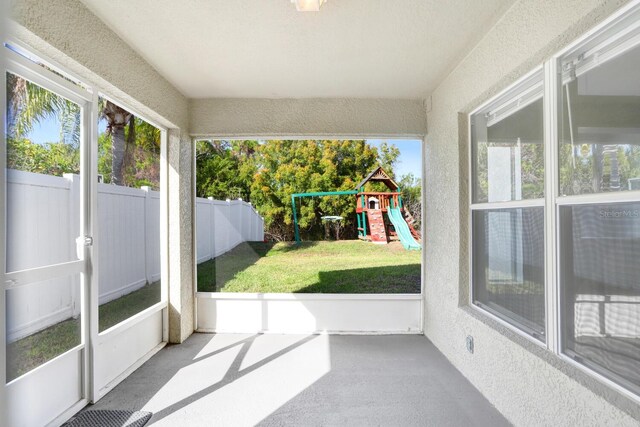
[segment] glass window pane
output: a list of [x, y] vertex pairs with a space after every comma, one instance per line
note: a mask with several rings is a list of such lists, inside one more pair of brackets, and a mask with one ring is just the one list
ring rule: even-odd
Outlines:
[[80, 274], [58, 278], [7, 289], [6, 296], [7, 354], [6, 363], [7, 383], [54, 358], [81, 344], [81, 333], [80, 310], [81, 302], [80, 283]]
[[540, 97], [527, 105], [520, 108], [517, 100], [513, 111], [494, 113], [489, 109], [472, 116], [471, 120], [474, 192], [474, 203], [507, 201], [544, 198], [544, 158], [543, 135], [543, 101]]
[[101, 97], [98, 105], [100, 109], [98, 148], [98, 162], [99, 182], [98, 186], [99, 272], [99, 328], [101, 332], [123, 321], [160, 301], [160, 277], [161, 273], [160, 254], [160, 155], [161, 131], [123, 108]]
[[6, 147], [7, 151], [7, 192], [6, 229], [7, 235], [6, 268], [8, 272], [40, 267], [77, 260], [75, 239], [80, 233], [80, 187], [79, 182], [80, 162], [79, 146], [80, 142], [81, 110], [78, 105], [23, 78], [11, 73], [6, 73], [7, 101], [6, 117], [7, 129]]
[[640, 190], [640, 80], [637, 71], [640, 66], [640, 46], [577, 76], [575, 72], [565, 73], [561, 94], [562, 104], [559, 121], [559, 141], [560, 195], [569, 195], [636, 190]]
[[487, 210], [477, 210], [473, 212], [473, 295], [474, 303], [533, 334], [539, 339], [543, 340], [545, 329], [544, 276], [544, 209], [540, 207]]
[[563, 343], [564, 351], [573, 356], [579, 356], [581, 362], [626, 386], [640, 390], [640, 262], [640, 202], [629, 203], [569, 206], [560, 207], [560, 255]]

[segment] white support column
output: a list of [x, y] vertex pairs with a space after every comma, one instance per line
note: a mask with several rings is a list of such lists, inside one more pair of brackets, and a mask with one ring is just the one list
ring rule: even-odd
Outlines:
[[161, 280], [161, 302], [166, 303], [167, 307], [163, 311], [163, 342], [169, 342], [169, 311], [168, 306], [169, 296], [169, 247], [168, 243], [169, 235], [168, 212], [168, 165], [168, 132], [162, 129], [161, 134], [161, 151], [160, 174], [160, 241], [159, 239], [161, 251], [160, 258]]

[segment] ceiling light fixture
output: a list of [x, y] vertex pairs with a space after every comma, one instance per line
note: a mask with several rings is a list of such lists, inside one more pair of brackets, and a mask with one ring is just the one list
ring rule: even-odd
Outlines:
[[304, 12], [315, 12], [319, 11], [321, 6], [327, 1], [325, 0], [291, 0], [296, 6], [297, 11]]

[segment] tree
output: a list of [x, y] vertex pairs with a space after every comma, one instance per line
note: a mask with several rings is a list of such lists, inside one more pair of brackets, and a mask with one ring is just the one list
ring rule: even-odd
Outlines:
[[[65, 173], [79, 173], [80, 109], [78, 105], [39, 86], [11, 73], [7, 73], [7, 164], [8, 168], [59, 176]], [[51, 118], [55, 118], [60, 124], [60, 137], [58, 142], [49, 142], [38, 145], [25, 137], [33, 130], [35, 125]]]
[[105, 118], [107, 122], [107, 132], [111, 137], [112, 154], [111, 163], [111, 183], [118, 185], [124, 185], [124, 177], [125, 147], [126, 143], [125, 138], [125, 126], [130, 125], [129, 133], [133, 132], [134, 126], [134, 117], [131, 113], [109, 101], [104, 101], [101, 111], [101, 117]]
[[[393, 167], [400, 152], [396, 147], [385, 145], [381, 151], [362, 140], [333, 140], [315, 141], [271, 140], [262, 142], [254, 141], [219, 141], [197, 141], [196, 146], [196, 193], [198, 197], [212, 197], [219, 199], [240, 197], [253, 203], [265, 219], [266, 233], [269, 238], [279, 241], [293, 239], [293, 223], [291, 197], [293, 193], [320, 191], [354, 190], [359, 181], [379, 164], [385, 164], [389, 173], [393, 173]], [[303, 235], [308, 239], [322, 238], [324, 231], [322, 216], [342, 216], [345, 229], [344, 237], [355, 238], [355, 201], [353, 196], [306, 198], [298, 201], [298, 220]]]
[[383, 142], [378, 149], [379, 161], [380, 166], [391, 175], [391, 178], [395, 178], [394, 169], [401, 151], [396, 146], [387, 142]]
[[403, 198], [403, 206], [413, 217], [415, 221], [414, 225], [418, 230], [420, 229], [422, 208], [422, 189], [420, 177], [417, 177], [411, 173], [402, 176], [399, 182]]
[[10, 137], [8, 139], [7, 168], [57, 176], [61, 176], [65, 173], [79, 173], [79, 151], [69, 144], [63, 142], [39, 144], [33, 142], [28, 139], [15, 139]]
[[242, 198], [250, 201], [250, 188], [255, 170], [254, 154], [257, 148], [257, 141], [213, 141], [196, 141], [196, 197], [212, 197], [220, 200]]
[[[251, 187], [251, 199], [265, 220], [267, 232], [274, 240], [293, 240], [293, 221], [291, 203], [291, 193], [326, 191], [353, 190], [360, 180], [379, 163], [379, 151], [362, 140], [286, 141], [267, 141], [258, 148], [259, 162]], [[300, 199], [298, 210], [298, 220], [301, 232], [308, 239], [322, 238], [324, 229], [321, 216], [335, 215], [344, 217], [345, 237], [355, 238], [355, 202], [353, 196], [333, 196]]]
[[[80, 109], [78, 105], [60, 96], [14, 74], [7, 73], [7, 93], [8, 131], [10, 166], [33, 172], [55, 174], [70, 172], [79, 174]], [[98, 163], [99, 173], [105, 177], [105, 181], [119, 185], [136, 186], [147, 185], [155, 189], [159, 187], [160, 130], [109, 101], [100, 98], [100, 117], [106, 121], [107, 135], [99, 135], [98, 143], [99, 157]], [[60, 126], [60, 141], [37, 144], [24, 138], [33, 130], [35, 125], [55, 117]], [[70, 164], [68, 160], [75, 160], [74, 165]], [[17, 158], [31, 155], [31, 158]]]
[[10, 138], [18, 139], [23, 138], [33, 130], [34, 126], [50, 118], [56, 118], [60, 124], [60, 140], [78, 147], [80, 138], [80, 107], [76, 104], [23, 78], [7, 72], [6, 86], [7, 100], [7, 133]]

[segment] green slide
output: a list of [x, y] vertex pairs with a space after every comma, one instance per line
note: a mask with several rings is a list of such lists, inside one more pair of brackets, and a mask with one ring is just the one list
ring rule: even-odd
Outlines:
[[388, 207], [388, 215], [390, 220], [393, 225], [400, 240], [405, 249], [410, 250], [420, 250], [421, 248], [420, 244], [414, 239], [412, 235], [408, 225], [402, 215], [399, 208], [394, 208]]

